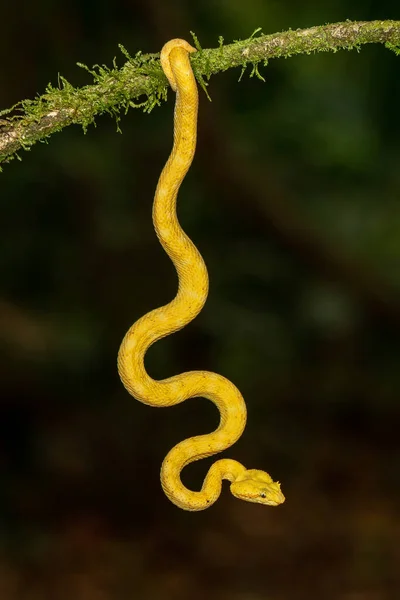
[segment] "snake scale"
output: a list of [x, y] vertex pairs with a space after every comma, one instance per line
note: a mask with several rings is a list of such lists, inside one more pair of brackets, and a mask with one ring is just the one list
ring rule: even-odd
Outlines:
[[179, 281], [177, 296], [169, 303], [146, 314], [130, 327], [121, 344], [118, 356], [119, 375], [127, 391], [142, 403], [157, 407], [169, 407], [194, 397], [205, 397], [215, 404], [220, 414], [220, 424], [214, 432], [189, 438], [177, 444], [166, 456], [161, 467], [161, 483], [166, 496], [180, 508], [190, 511], [199, 511], [211, 506], [220, 496], [223, 479], [231, 481], [230, 489], [233, 495], [247, 501], [273, 506], [281, 504], [285, 499], [281, 491], [279, 482], [274, 482], [268, 473], [253, 469], [248, 470], [239, 462], [229, 459], [220, 459], [210, 467], [200, 491], [193, 491], [184, 486], [180, 477], [182, 469], [192, 462], [222, 452], [236, 442], [243, 432], [246, 422], [246, 405], [240, 392], [231, 382], [219, 374], [203, 371], [191, 371], [161, 380], [153, 380], [145, 370], [144, 357], [149, 347], [158, 340], [183, 328], [199, 314], [208, 296], [208, 272], [199, 252], [180, 226], [176, 212], [176, 201], [179, 188], [192, 162], [196, 148], [198, 101], [197, 85], [190, 63], [190, 53], [197, 51], [184, 40], [174, 39], [165, 44], [161, 52], [161, 65], [176, 95], [173, 148], [159, 179], [155, 194], [153, 208], [153, 222], [158, 239], [176, 268]]

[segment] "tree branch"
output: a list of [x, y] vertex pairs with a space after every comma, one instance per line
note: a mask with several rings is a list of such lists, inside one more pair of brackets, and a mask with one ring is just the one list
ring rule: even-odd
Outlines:
[[[29, 149], [36, 141], [42, 141], [70, 124], [80, 124], [85, 131], [98, 115], [107, 112], [119, 119], [118, 113], [122, 108], [125, 112], [131, 107], [141, 107], [148, 113], [165, 98], [168, 85], [159, 63], [159, 54], [136, 55], [133, 59], [120, 45], [121, 50], [128, 60], [122, 68], [118, 69], [114, 60], [113, 69], [96, 65], [92, 71], [83, 65], [94, 77], [94, 84], [80, 88], [75, 88], [61, 76], [57, 89], [49, 84], [44, 94], [34, 100], [24, 100], [13, 108], [0, 112], [0, 117], [14, 112], [13, 116], [0, 120], [0, 163], [7, 162], [21, 149]], [[224, 46], [221, 37], [220, 48], [201, 50], [192, 57], [192, 63], [197, 79], [202, 83], [204, 77], [208, 78], [212, 75], [233, 67], [253, 65], [252, 75], [260, 76], [257, 65], [262, 61], [265, 66], [270, 58], [290, 57], [296, 54], [357, 48], [366, 43], [383, 43], [392, 50], [400, 54], [400, 21], [385, 21], [355, 22], [347, 21], [329, 25], [254, 37]], [[142, 102], [134, 104], [143, 95], [148, 97]]]

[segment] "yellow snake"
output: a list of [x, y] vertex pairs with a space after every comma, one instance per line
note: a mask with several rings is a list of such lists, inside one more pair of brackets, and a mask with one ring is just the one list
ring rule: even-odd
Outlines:
[[220, 496], [223, 479], [230, 480], [232, 494], [241, 499], [257, 503], [275, 506], [285, 501], [278, 482], [274, 482], [267, 472], [252, 469], [248, 470], [238, 462], [230, 459], [221, 459], [214, 463], [209, 470], [200, 491], [191, 491], [182, 484], [180, 476], [182, 469], [192, 462], [222, 452], [237, 441], [246, 426], [246, 406], [240, 392], [229, 380], [215, 373], [203, 371], [191, 371], [158, 381], [151, 378], [145, 370], [144, 357], [149, 347], [158, 340], [181, 329], [196, 317], [205, 303], [208, 293], [208, 273], [204, 262], [199, 252], [180, 226], [176, 213], [176, 201], [179, 188], [193, 160], [196, 144], [198, 100], [197, 86], [190, 63], [189, 54], [196, 51], [187, 41], [174, 39], [164, 45], [160, 57], [162, 68], [176, 94], [173, 149], [161, 174], [155, 194], [153, 208], [153, 223], [160, 242], [175, 266], [180, 281], [176, 297], [168, 304], [152, 311], [140, 318], [127, 332], [120, 347], [118, 358], [119, 375], [127, 391], [139, 401], [155, 407], [166, 407], [178, 404], [192, 397], [204, 397], [212, 401], [220, 411], [220, 423], [217, 429], [209, 434], [189, 438], [176, 445], [166, 456], [161, 467], [161, 483], [167, 497], [180, 508], [191, 511], [199, 511], [211, 506]]

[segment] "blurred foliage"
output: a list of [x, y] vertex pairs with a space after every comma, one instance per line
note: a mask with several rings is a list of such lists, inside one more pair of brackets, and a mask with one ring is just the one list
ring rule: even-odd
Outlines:
[[[210, 431], [218, 421], [215, 409], [202, 399], [191, 400], [174, 410], [160, 411], [141, 405], [126, 394], [115, 373], [117, 348], [128, 326], [145, 312], [168, 301], [176, 291], [176, 275], [152, 232], [151, 203], [157, 179], [171, 145], [173, 99], [149, 116], [132, 110], [121, 121], [122, 136], [106, 115], [84, 136], [79, 127], [68, 129], [5, 167], [2, 177], [0, 339], [1, 359], [0, 376], [0, 597], [7, 599], [118, 599], [301, 600], [305, 599], [376, 600], [399, 597], [400, 473], [399, 469], [400, 247], [399, 58], [379, 45], [357, 51], [315, 55], [273, 61], [261, 72], [267, 83], [232, 70], [211, 79], [211, 104], [202, 93], [197, 157], [179, 197], [180, 221], [204, 255], [211, 277], [210, 297], [202, 314], [189, 327], [152, 347], [146, 365], [155, 378], [201, 367], [219, 372], [235, 381], [247, 400], [250, 421], [242, 439], [225, 454], [255, 468], [265, 468], [280, 481], [288, 502], [274, 510], [238, 502], [226, 491], [216, 505], [204, 513], [190, 514], [178, 510], [165, 499], [157, 479], [162, 459], [173, 444], [190, 435]], [[219, 34], [227, 41], [247, 37], [260, 25], [265, 33], [338, 21], [400, 18], [397, 1], [344, 2], [232, 0], [159, 3], [118, 0], [113, 3], [39, 1], [21, 7], [9, 2], [2, 7], [0, 106], [5, 108], [25, 97], [32, 98], [60, 73], [75, 85], [88, 84], [89, 76], [75, 62], [110, 64], [120, 42], [130, 51], [156, 52], [167, 39], [196, 31], [203, 47], [217, 46]], [[183, 473], [186, 484], [198, 487], [208, 466], [203, 460]]]

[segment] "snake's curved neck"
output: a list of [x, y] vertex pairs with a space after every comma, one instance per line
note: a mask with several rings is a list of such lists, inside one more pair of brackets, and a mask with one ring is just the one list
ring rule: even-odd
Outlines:
[[192, 491], [185, 487], [180, 478], [180, 472], [175, 465], [177, 460], [179, 465], [181, 449], [179, 445], [170, 451], [164, 460], [161, 470], [161, 479], [163, 490], [167, 497], [177, 506], [186, 510], [195, 511], [203, 510], [214, 504], [221, 494], [223, 479], [227, 480], [231, 482], [235, 481], [246, 473], [245, 467], [235, 460], [229, 459], [221, 459], [212, 464], [205, 478], [200, 492]]

